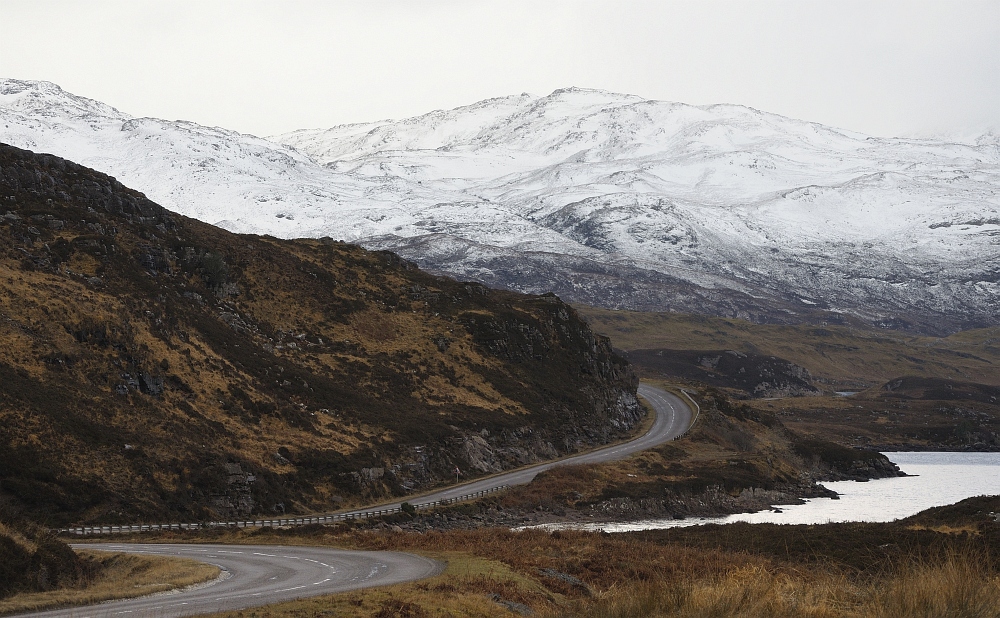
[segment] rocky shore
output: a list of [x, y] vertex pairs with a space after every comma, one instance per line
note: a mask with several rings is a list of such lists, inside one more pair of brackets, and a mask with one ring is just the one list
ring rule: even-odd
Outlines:
[[620, 497], [589, 504], [567, 507], [540, 504], [534, 508], [520, 507], [503, 507], [501, 498], [489, 498], [473, 503], [438, 509], [432, 513], [418, 513], [412, 516], [401, 514], [361, 523], [362, 528], [390, 530], [401, 532], [422, 532], [450, 530], [464, 530], [488, 527], [505, 527], [514, 528], [559, 523], [606, 522], [627, 522], [651, 519], [679, 519], [717, 517], [733, 514], [768, 510], [778, 506], [804, 503], [805, 498], [838, 498], [838, 494], [819, 484], [804, 482], [799, 485], [793, 485], [772, 489], [747, 488], [735, 495], [721, 487], [713, 486], [700, 493], [671, 493], [660, 499]]

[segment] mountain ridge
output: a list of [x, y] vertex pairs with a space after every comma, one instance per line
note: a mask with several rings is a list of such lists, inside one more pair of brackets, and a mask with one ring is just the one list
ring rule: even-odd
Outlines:
[[[182, 213], [237, 231], [289, 237], [329, 237], [396, 252], [434, 272], [476, 278], [496, 286], [536, 293], [554, 291], [566, 300], [610, 308], [684, 311], [770, 322], [859, 323], [942, 334], [996, 323], [995, 303], [1000, 299], [1000, 264], [995, 240], [1000, 234], [1000, 151], [988, 138], [971, 145], [929, 140], [876, 138], [734, 105], [691, 106], [585, 89], [560, 89], [547, 96], [512, 95], [410, 118], [294, 132], [267, 140], [180, 123], [109, 118], [83, 124], [56, 117], [50, 123], [19, 112], [0, 95], [3, 139], [74, 157], [116, 175]], [[120, 130], [135, 122], [131, 138]]]

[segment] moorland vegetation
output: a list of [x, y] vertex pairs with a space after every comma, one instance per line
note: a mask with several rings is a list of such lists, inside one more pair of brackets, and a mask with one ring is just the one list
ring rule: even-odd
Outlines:
[[166, 211], [108, 177], [60, 159], [0, 145], [0, 522], [0, 598], [77, 590], [76, 602], [99, 598], [121, 574], [160, 573], [159, 567], [104, 556], [79, 555], [37, 523], [109, 523], [328, 510], [405, 494], [442, 482], [456, 465], [473, 477], [621, 439], [642, 422], [634, 371], [667, 388], [686, 387], [701, 406], [699, 421], [684, 438], [615, 463], [551, 469], [527, 485], [470, 504], [367, 521], [284, 530], [171, 532], [139, 539], [308, 544], [415, 551], [449, 561], [445, 574], [424, 582], [237, 612], [242, 617], [325, 615], [408, 616], [533, 612], [543, 616], [998, 616], [997, 498], [975, 498], [888, 524], [804, 526], [705, 526], [623, 535], [529, 529], [514, 533], [509, 527], [560, 520], [699, 516], [759, 509], [829, 493], [820, 481], [897, 475], [879, 447], [998, 449], [1000, 331], [984, 329], [935, 338], [846, 326], [755, 325], [728, 319], [570, 308], [552, 295], [526, 296], [433, 276], [394, 256], [323, 239], [291, 241], [236, 235]]
[[405, 533], [369, 522], [279, 530], [228, 530], [160, 533], [154, 538], [172, 542], [188, 540], [257, 544], [264, 543], [322, 545], [356, 549], [414, 551], [449, 563], [438, 577], [410, 584], [308, 599], [223, 614], [230, 618], [266, 618], [314, 616], [418, 617], [440, 615], [487, 616], [508, 615], [626, 617], [672, 616], [819, 617], [829, 618], [992, 617], [1000, 611], [1000, 526], [989, 513], [1000, 510], [1000, 498], [981, 496], [895, 522], [804, 526], [714, 525], [627, 534], [496, 528]]
[[855, 448], [882, 451], [940, 450], [957, 451], [997, 451], [1000, 443], [1000, 328], [984, 328], [938, 337], [852, 325], [816, 325], [754, 324], [740, 320], [680, 314], [611, 311], [579, 306], [581, 312], [597, 332], [608, 336], [642, 376], [695, 386], [708, 384], [762, 412], [776, 415], [785, 426], [803, 435]]
[[459, 466], [469, 477], [571, 452], [626, 435], [644, 413], [634, 397], [637, 381], [629, 366], [566, 305], [553, 296], [525, 296], [429, 275], [393, 255], [326, 240], [292, 241], [238, 235], [168, 212], [107, 176], [56, 157], [0, 146], [0, 425], [0, 502], [45, 525], [173, 519], [192, 521], [228, 516], [330, 510], [434, 485]]

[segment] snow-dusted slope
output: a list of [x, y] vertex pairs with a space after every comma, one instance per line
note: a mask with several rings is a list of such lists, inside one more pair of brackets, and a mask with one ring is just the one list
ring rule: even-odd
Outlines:
[[567, 89], [542, 97], [515, 95], [408, 119], [299, 131], [268, 140], [188, 123], [132, 118], [103, 104], [71, 95], [46, 82], [0, 81], [0, 139], [21, 147], [54, 153], [112, 174], [170, 209], [236, 230], [289, 236], [327, 236], [393, 250], [434, 270], [526, 291], [555, 291], [566, 299], [614, 307], [697, 311], [765, 320], [838, 319], [843, 313], [894, 326], [910, 322], [929, 329], [998, 322], [1000, 291], [1000, 140], [988, 135], [975, 144], [879, 139], [731, 105], [696, 107], [598, 91]]
[[276, 138], [336, 170], [369, 178], [406, 178], [443, 191], [460, 191], [479, 202], [435, 205], [419, 223], [385, 231], [393, 236], [366, 242], [397, 250], [428, 265], [497, 283], [536, 291], [551, 286], [567, 298], [612, 306], [712, 310], [759, 319], [797, 319], [794, 315], [823, 309], [856, 314], [887, 324], [900, 324], [899, 319], [933, 323], [933, 316], [949, 315], [949, 322], [997, 323], [1000, 260], [1000, 149], [994, 136], [971, 145], [925, 140], [879, 139], [731, 105], [697, 107], [572, 88], [543, 97], [507, 97], [400, 121], [299, 131]]
[[187, 122], [132, 117], [102, 103], [73, 95], [50, 83], [0, 79], [0, 140], [22, 148], [58, 155], [112, 175], [169, 209], [239, 232], [267, 233], [281, 237], [323, 236], [332, 229], [345, 230], [340, 213], [346, 207], [362, 214], [354, 237], [367, 233], [364, 215], [396, 204], [400, 196], [412, 196], [432, 203], [441, 197], [417, 185], [390, 178], [369, 179], [341, 174], [322, 167], [307, 156], [269, 140]]

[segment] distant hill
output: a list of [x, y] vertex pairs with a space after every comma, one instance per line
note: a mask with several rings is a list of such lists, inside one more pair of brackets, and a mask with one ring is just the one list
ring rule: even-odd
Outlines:
[[[615, 347], [627, 352], [632, 362], [639, 366], [647, 366], [655, 375], [666, 374], [714, 384], [718, 386], [746, 389], [767, 380], [746, 382], [756, 371], [750, 367], [740, 374], [741, 362], [734, 362], [742, 354], [753, 360], [764, 370], [768, 356], [791, 365], [768, 367], [790, 385], [807, 386], [791, 378], [804, 378], [801, 369], [807, 370], [812, 384], [829, 392], [840, 391], [856, 392], [883, 385], [906, 375], [933, 381], [941, 379], [1000, 386], [1000, 328], [967, 330], [945, 337], [920, 336], [891, 330], [830, 325], [823, 327], [804, 325], [753, 324], [747, 321], [668, 312], [611, 311], [577, 304], [578, 309], [596, 332], [610, 337]], [[726, 349], [734, 351], [721, 371], [711, 371], [712, 359]], [[908, 379], [900, 385], [908, 389], [919, 382]]]
[[458, 466], [466, 477], [487, 473], [609, 441], [633, 427], [642, 415], [635, 396], [637, 381], [628, 364], [613, 353], [607, 339], [594, 335], [574, 310], [553, 296], [527, 296], [426, 274], [397, 256], [325, 239], [297, 241], [234, 234], [166, 210], [108, 176], [57, 157], [0, 145], [0, 458], [0, 505], [47, 523], [133, 521], [144, 518], [195, 519], [242, 514], [323, 510], [436, 484]]
[[1000, 387], [958, 381], [939, 378], [926, 378], [907, 376], [892, 381], [882, 386], [882, 392], [875, 395], [887, 399], [915, 399], [945, 401], [958, 400], [983, 403], [1000, 404]]
[[651, 377], [679, 378], [707, 384], [712, 386], [738, 389], [750, 396], [767, 398], [778, 397], [818, 395], [823, 394], [811, 382], [811, 375], [807, 369], [780, 358], [730, 350], [697, 350], [641, 349], [628, 352], [626, 357], [641, 372]]
[[673, 313], [612, 311], [577, 305], [578, 310], [596, 332], [607, 336], [643, 377], [688, 383], [695, 389], [707, 384], [724, 389], [729, 396], [748, 400], [750, 405], [759, 411], [777, 415], [781, 422], [796, 433], [863, 449], [885, 451], [1000, 451], [1000, 328], [966, 330], [943, 338], [905, 334], [897, 331], [838, 326], [754, 324], [739, 320]]
[[297, 131], [268, 140], [187, 122], [132, 117], [105, 104], [73, 95], [48, 82], [0, 80], [0, 141], [57, 154], [114, 175], [175, 211], [234, 231], [272, 234], [279, 237], [328, 237], [395, 252], [433, 271], [523, 292], [556, 292], [562, 299], [606, 308], [697, 313], [768, 323], [859, 324], [934, 334], [998, 325], [995, 308], [1000, 300], [1000, 256], [994, 246], [1000, 230], [1000, 147], [994, 134], [969, 143], [877, 138], [734, 105], [694, 106], [571, 87], [543, 96], [516, 94], [410, 118]]

